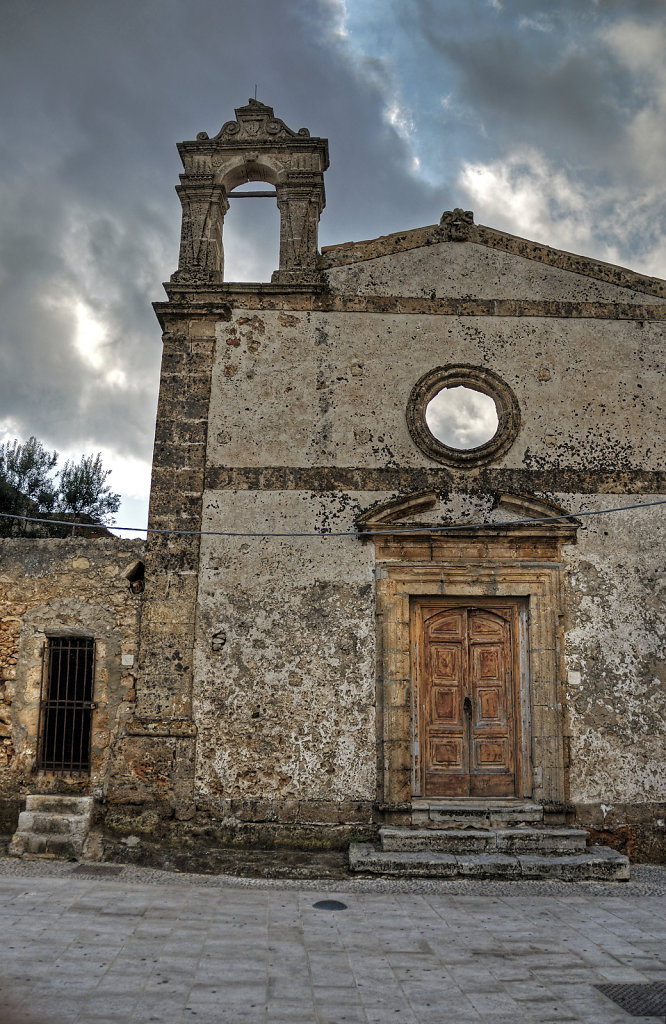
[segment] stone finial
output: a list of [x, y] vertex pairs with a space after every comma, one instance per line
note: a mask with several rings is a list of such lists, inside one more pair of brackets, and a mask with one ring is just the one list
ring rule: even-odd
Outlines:
[[460, 208], [456, 208], [451, 211], [444, 211], [440, 220], [440, 225], [443, 230], [443, 234], [444, 240], [453, 241], [467, 241], [472, 239], [474, 232], [474, 217], [472, 211], [466, 211]]
[[289, 128], [283, 120], [275, 117], [273, 108], [257, 100], [250, 98], [247, 105], [235, 109], [236, 120], [225, 122], [216, 137], [216, 141], [227, 142], [235, 145], [240, 142], [261, 139], [267, 140], [273, 143], [283, 141], [300, 138], [310, 138], [310, 131], [306, 128], [301, 128], [297, 132]]

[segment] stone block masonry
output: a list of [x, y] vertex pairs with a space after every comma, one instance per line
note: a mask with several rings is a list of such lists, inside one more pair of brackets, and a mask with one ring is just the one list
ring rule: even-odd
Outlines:
[[[78, 537], [69, 539], [5, 539], [0, 542], [0, 756], [2, 760], [0, 778], [1, 830], [12, 831], [22, 800], [27, 793], [92, 793], [102, 800], [106, 795], [113, 751], [126, 720], [133, 715], [136, 696], [136, 661], [139, 634], [140, 596], [132, 590], [125, 573], [143, 557], [143, 541]], [[95, 640], [94, 699], [96, 706], [92, 719], [90, 776], [68, 777], [47, 772], [35, 774], [41, 689], [44, 669], [42, 650], [48, 637], [84, 636]]]

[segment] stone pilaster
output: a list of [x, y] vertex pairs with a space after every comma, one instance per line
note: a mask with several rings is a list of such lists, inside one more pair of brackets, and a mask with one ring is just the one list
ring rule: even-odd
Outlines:
[[223, 258], [222, 235], [223, 220], [229, 205], [225, 187], [215, 182], [213, 173], [199, 174], [181, 174], [181, 184], [176, 187], [182, 207], [181, 237], [178, 270], [171, 279], [175, 281], [221, 281], [223, 277]]
[[140, 642], [136, 708], [134, 720], [128, 724], [125, 757], [131, 768], [124, 783], [114, 795], [116, 800], [132, 802], [158, 802], [168, 805], [178, 818], [193, 814], [193, 798], [196, 728], [191, 718], [194, 644], [201, 520], [211, 380], [215, 346], [213, 322], [179, 319], [166, 323], [153, 464], [149, 528], [170, 532], [149, 534], [146, 553], [146, 585]]
[[319, 279], [318, 260], [318, 222], [324, 203], [323, 174], [291, 172], [285, 183], [276, 185], [277, 201], [280, 212], [280, 267], [272, 276], [273, 283], [289, 283], [297, 281], [315, 281]]

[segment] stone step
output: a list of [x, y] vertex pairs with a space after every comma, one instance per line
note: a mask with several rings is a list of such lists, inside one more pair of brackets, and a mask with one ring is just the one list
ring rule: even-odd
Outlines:
[[415, 826], [435, 828], [475, 828], [479, 829], [498, 828], [506, 828], [523, 824], [538, 824], [543, 822], [543, 807], [531, 801], [520, 801], [512, 799], [496, 799], [494, 800], [431, 801], [423, 802], [415, 801], [412, 806], [412, 822]]
[[93, 798], [89, 796], [79, 797], [56, 795], [33, 794], [26, 797], [26, 810], [20, 813], [17, 831], [12, 838], [8, 851], [10, 856], [21, 857], [35, 857], [80, 859], [83, 855], [86, 841], [92, 818]]
[[491, 828], [479, 830], [463, 828], [449, 829], [428, 829], [380, 828], [381, 849], [385, 852], [398, 851], [412, 852], [477, 853], [528, 854], [545, 855], [584, 852], [587, 842], [587, 833], [582, 829], [547, 827], [536, 828], [527, 826], [519, 828]]
[[39, 834], [17, 831], [12, 838], [8, 851], [9, 855], [17, 857], [36, 856], [46, 856], [78, 859], [82, 857], [84, 848], [85, 836], [75, 837], [70, 835], [48, 834]]
[[556, 879], [564, 881], [595, 880], [620, 881], [629, 879], [629, 859], [608, 847], [589, 847], [585, 853], [543, 856], [492, 853], [472, 854], [454, 854], [439, 852], [384, 851], [373, 844], [351, 843], [349, 850], [349, 866], [352, 871], [382, 875], [410, 877], [498, 879]]
[[89, 796], [78, 797], [38, 794], [26, 796], [26, 810], [35, 812], [88, 815], [92, 814], [93, 798]]
[[18, 832], [23, 833], [31, 832], [37, 834], [86, 835], [90, 824], [88, 815], [24, 811], [19, 814], [18, 827]]

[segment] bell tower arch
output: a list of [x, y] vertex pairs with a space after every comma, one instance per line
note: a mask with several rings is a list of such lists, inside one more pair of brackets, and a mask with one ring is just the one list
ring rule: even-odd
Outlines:
[[177, 190], [182, 206], [182, 222], [179, 267], [171, 279], [174, 283], [222, 283], [224, 279], [223, 226], [232, 190], [242, 183], [260, 181], [273, 185], [280, 215], [280, 249], [279, 266], [272, 276], [272, 283], [315, 283], [319, 280], [318, 259], [318, 221], [325, 204], [324, 173], [329, 164], [327, 139], [312, 137], [305, 127], [295, 132], [274, 115], [273, 108], [251, 98], [247, 105], [236, 109], [236, 119], [226, 122], [212, 140], [206, 132], [200, 132], [195, 140], [181, 143], [178, 147], [184, 168]]

